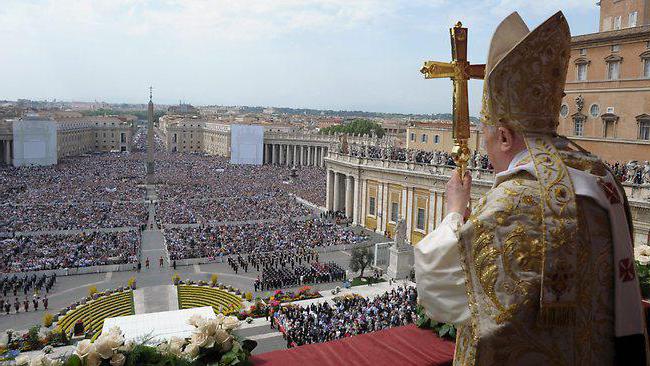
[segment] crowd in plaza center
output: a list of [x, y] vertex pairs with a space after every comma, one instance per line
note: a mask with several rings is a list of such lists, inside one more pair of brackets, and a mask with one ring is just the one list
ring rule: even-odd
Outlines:
[[207, 226], [195, 228], [175, 228], [166, 230], [165, 235], [168, 249], [172, 260], [191, 258], [213, 258], [233, 254], [248, 254], [307, 248], [326, 247], [336, 245], [348, 245], [364, 241], [367, 237], [355, 233], [342, 227], [321, 219], [309, 219], [307, 220], [284, 221], [235, 225]]
[[140, 243], [139, 233], [135, 231], [110, 233], [99, 232], [70, 235], [51, 235], [23, 236], [4, 239], [0, 239], [0, 273], [60, 269], [111, 264], [132, 263], [136, 262]]
[[108, 153], [66, 158], [53, 167], [2, 167], [0, 171], [0, 232], [84, 229], [92, 228], [136, 226], [145, 219], [144, 190], [136, 186], [142, 183], [142, 177], [138, 172], [142, 171], [141, 161], [137, 154], [118, 154]]
[[375, 297], [366, 298], [357, 296], [343, 297], [335, 299], [333, 304], [323, 302], [318, 304], [314, 303], [308, 306], [290, 306], [281, 307], [272, 320], [283, 330], [288, 347], [324, 342], [383, 329], [411, 324], [416, 321], [417, 293], [414, 287], [400, 286]]
[[161, 223], [185, 224], [219, 222], [256, 220], [283, 219], [290, 219], [309, 215], [310, 211], [303, 205], [297, 202], [295, 198], [282, 191], [271, 191], [248, 196], [243, 195], [231, 197], [212, 199], [177, 199], [161, 202], [155, 218]]

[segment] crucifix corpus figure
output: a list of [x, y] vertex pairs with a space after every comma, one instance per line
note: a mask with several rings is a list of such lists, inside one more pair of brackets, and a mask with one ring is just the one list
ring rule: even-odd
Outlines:
[[[448, 63], [427, 62], [422, 70], [427, 78], [450, 77], [454, 82], [454, 156], [459, 167], [452, 174], [445, 191], [446, 216], [436, 228], [414, 246], [414, 262], [419, 302], [433, 321], [454, 323], [458, 327], [454, 365], [646, 365], [647, 345], [638, 277], [635, 273], [631, 217], [625, 191], [603, 162], [557, 132], [558, 122], [571, 51], [571, 35], [565, 16], [559, 11], [531, 32], [517, 13], [510, 14], [497, 28], [491, 42], [485, 66], [467, 64], [467, 30], [458, 25], [452, 29], [453, 62]], [[468, 155], [469, 120], [467, 110], [467, 79], [485, 76], [480, 129], [487, 154], [496, 174], [492, 188], [479, 198], [471, 213], [468, 207], [471, 195], [471, 175], [463, 172]]]

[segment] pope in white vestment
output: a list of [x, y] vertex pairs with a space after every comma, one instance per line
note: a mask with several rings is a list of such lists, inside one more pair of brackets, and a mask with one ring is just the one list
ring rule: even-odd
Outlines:
[[647, 341], [638, 280], [633, 267], [632, 227], [625, 192], [602, 161], [556, 133], [570, 54], [570, 31], [563, 13], [558, 13], [531, 32], [516, 12], [501, 23], [493, 36], [487, 61], [482, 116], [483, 141], [496, 173], [493, 188], [476, 203], [471, 212], [466, 212], [470, 198], [471, 178], [454, 174], [447, 185], [446, 200], [447, 215], [438, 227], [415, 246], [415, 269], [419, 300], [427, 315], [435, 321], [455, 323], [458, 327], [454, 365], [647, 365]]

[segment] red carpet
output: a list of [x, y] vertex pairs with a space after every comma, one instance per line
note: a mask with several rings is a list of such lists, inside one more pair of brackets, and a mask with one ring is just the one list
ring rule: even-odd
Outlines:
[[376, 366], [381, 365], [402, 366], [437, 366], [452, 365], [455, 343], [438, 338], [433, 331], [420, 329], [412, 325], [380, 331], [319, 344], [312, 344], [285, 350], [274, 351], [254, 356], [250, 360], [253, 365], [309, 366], [324, 365], [339, 366], [343, 365]]

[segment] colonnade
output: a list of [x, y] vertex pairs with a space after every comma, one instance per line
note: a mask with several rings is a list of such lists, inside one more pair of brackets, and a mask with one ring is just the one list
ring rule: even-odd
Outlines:
[[11, 165], [12, 163], [12, 153], [13, 141], [9, 140], [0, 140], [0, 165]]
[[314, 166], [323, 167], [325, 166], [324, 159], [327, 154], [328, 147], [322, 146], [316, 146], [293, 144], [271, 143], [266, 143], [264, 146], [264, 164], [282, 165], [291, 166]]
[[327, 200], [326, 205], [327, 211], [337, 211], [344, 212], [346, 217], [352, 220], [354, 224], [359, 224], [359, 211], [354, 209], [358, 206], [359, 192], [354, 192], [359, 189], [358, 180], [355, 176], [333, 171], [334, 170], [327, 170], [326, 193]]

